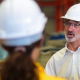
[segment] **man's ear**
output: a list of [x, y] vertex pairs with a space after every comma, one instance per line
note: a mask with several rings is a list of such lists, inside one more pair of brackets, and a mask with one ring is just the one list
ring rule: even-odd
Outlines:
[[39, 48], [42, 47], [44, 40], [44, 35], [42, 35], [39, 46]]

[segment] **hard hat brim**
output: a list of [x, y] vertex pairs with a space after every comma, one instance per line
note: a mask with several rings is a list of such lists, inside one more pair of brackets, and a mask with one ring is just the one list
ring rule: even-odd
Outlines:
[[80, 21], [80, 20], [72, 17], [61, 16], [60, 18], [69, 19], [69, 20]]

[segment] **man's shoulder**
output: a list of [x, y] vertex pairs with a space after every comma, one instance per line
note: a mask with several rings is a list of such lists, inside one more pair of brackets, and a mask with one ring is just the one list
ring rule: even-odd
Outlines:
[[60, 55], [58, 54], [63, 55], [64, 55], [66, 50], [65, 46], [64, 48], [63, 48], [55, 53], [54, 55]]
[[63, 48], [55, 53], [56, 54], [53, 54], [52, 58], [62, 58], [64, 56], [66, 49], [65, 47]]

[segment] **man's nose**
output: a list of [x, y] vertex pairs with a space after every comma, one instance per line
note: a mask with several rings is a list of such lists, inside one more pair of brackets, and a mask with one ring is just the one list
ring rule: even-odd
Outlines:
[[74, 28], [74, 24], [70, 24], [69, 29], [69, 31], [72, 31]]

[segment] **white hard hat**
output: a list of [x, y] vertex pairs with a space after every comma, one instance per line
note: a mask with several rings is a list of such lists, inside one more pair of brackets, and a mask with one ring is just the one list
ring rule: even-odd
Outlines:
[[47, 22], [47, 18], [45, 17], [44, 13], [42, 13], [37, 3], [33, 0], [6, 0], [2, 2], [0, 6], [0, 39], [2, 44], [10, 46], [16, 46], [29, 45], [37, 41], [42, 37], [42, 33], [44, 29], [46, 22]]
[[63, 18], [72, 20], [79, 21], [80, 21], [80, 3], [76, 4], [70, 7], [66, 14], [65, 15], [65, 16], [60, 17]]

